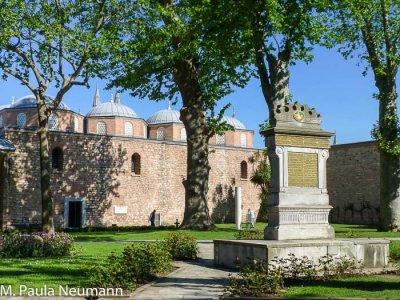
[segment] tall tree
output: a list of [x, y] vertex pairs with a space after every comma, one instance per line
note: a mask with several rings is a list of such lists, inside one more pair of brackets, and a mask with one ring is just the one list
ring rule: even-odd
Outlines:
[[[278, 106], [287, 104], [292, 98], [289, 91], [290, 67], [298, 61], [310, 62], [313, 57], [311, 53], [314, 44], [319, 41], [324, 29], [321, 17], [317, 12], [323, 9], [324, 0], [313, 0], [309, 1], [297, 0], [247, 0], [241, 1], [224, 0], [215, 2], [215, 7], [213, 11], [215, 23], [220, 22], [220, 37], [224, 42], [218, 45], [228, 61], [233, 58], [234, 62], [239, 62], [241, 66], [251, 63], [255, 66], [256, 76], [259, 78], [263, 95], [269, 110], [269, 124], [275, 126], [274, 111]], [[234, 43], [226, 43], [225, 40], [230, 41], [229, 36], [235, 36]], [[239, 54], [243, 60], [237, 60]]]
[[[74, 86], [87, 86], [90, 77], [102, 68], [100, 60], [106, 55], [103, 49], [118, 28], [118, 24], [124, 11], [125, 1], [109, 0], [100, 0], [96, 1], [84, 0], [9, 0], [0, 2], [0, 67], [4, 80], [11, 76], [18, 80], [33, 93], [36, 99], [39, 125], [38, 132], [40, 147], [40, 167], [42, 211], [42, 229], [46, 232], [54, 232], [53, 211], [53, 204], [50, 181], [51, 169], [49, 158], [49, 132], [48, 123], [49, 117], [58, 106], [67, 92]], [[56, 95], [53, 100], [47, 96], [49, 86], [56, 89]]]
[[336, 35], [336, 42], [341, 43], [339, 51], [347, 58], [355, 54], [362, 61], [367, 63], [366, 72], [369, 67], [373, 72], [375, 84], [378, 91], [376, 97], [379, 102], [379, 117], [377, 126], [373, 129], [373, 136], [377, 139], [380, 152], [380, 229], [385, 230], [400, 230], [400, 132], [397, 108], [397, 101], [398, 97], [396, 85], [396, 78], [400, 61], [400, 2], [396, 0], [354, 0], [350, 1], [332, 1], [333, 7], [330, 20], [330, 25]]
[[[211, 2], [204, 0], [188, 0], [184, 1], [166, 0], [141, 0], [136, 2], [137, 6], [132, 10], [132, 21], [128, 25], [126, 34], [120, 37], [120, 42], [113, 50], [112, 68], [117, 70], [110, 75], [114, 75], [113, 84], [130, 90], [133, 95], [156, 101], [167, 99], [177, 101], [177, 95], [182, 98], [182, 107], [180, 111], [180, 118], [184, 125], [187, 133], [187, 175], [184, 181], [185, 193], [185, 206], [184, 217], [181, 227], [186, 228], [196, 228], [209, 229], [214, 227], [209, 214], [208, 203], [208, 182], [210, 167], [208, 157], [209, 152], [208, 143], [211, 137], [227, 128], [226, 124], [220, 123], [224, 109], [218, 114], [214, 114], [214, 107], [219, 99], [231, 92], [231, 85], [244, 85], [246, 76], [238, 75], [245, 70], [238, 70], [233, 66], [225, 64], [215, 46], [215, 36], [205, 20], [209, 18], [212, 7]], [[207, 112], [211, 112], [211, 116], [207, 117]]]

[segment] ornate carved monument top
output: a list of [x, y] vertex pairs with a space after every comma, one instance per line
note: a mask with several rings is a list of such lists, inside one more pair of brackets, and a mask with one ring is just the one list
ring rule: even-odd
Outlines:
[[300, 127], [312, 129], [320, 129], [320, 126], [322, 119], [319, 113], [318, 114], [314, 108], [309, 109], [308, 105], [303, 105], [298, 102], [292, 104], [282, 105], [278, 105], [275, 109], [276, 127]]

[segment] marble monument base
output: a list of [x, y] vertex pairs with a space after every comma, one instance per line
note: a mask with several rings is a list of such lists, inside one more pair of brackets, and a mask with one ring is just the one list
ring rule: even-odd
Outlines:
[[356, 261], [361, 266], [372, 271], [379, 271], [388, 266], [389, 248], [390, 240], [376, 238], [376, 239], [359, 238], [357, 239], [341, 239], [319, 240], [293, 240], [287, 241], [265, 240], [214, 240], [214, 265], [222, 267], [229, 267], [233, 268], [237, 267], [236, 262], [239, 261], [243, 264], [249, 263], [249, 259], [263, 259], [269, 262], [275, 258], [287, 258], [291, 253], [298, 257], [306, 256], [317, 264], [319, 259], [324, 256], [328, 255], [339, 258], [345, 256]]
[[329, 212], [332, 207], [328, 205], [289, 206], [278, 205], [268, 209], [268, 214], [269, 218], [268, 225], [264, 232], [264, 238], [267, 240], [287, 240], [318, 239], [333, 239], [335, 236], [335, 232], [332, 226], [330, 226], [328, 220]]

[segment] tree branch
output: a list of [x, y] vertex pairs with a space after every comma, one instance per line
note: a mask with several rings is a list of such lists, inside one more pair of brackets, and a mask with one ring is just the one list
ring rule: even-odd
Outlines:
[[23, 77], [13, 70], [9, 68], [4, 66], [4, 64], [0, 63], [1, 68], [7, 73], [9, 74], [21, 82], [25, 85], [34, 93], [35, 89], [30, 83], [30, 82], [23, 78]]
[[393, 66], [391, 57], [392, 53], [392, 47], [390, 39], [389, 26], [388, 13], [386, 0], [380, 0], [382, 22], [384, 34], [384, 38], [386, 50], [386, 62], [387, 66], [386, 70], [387, 72], [391, 72]]
[[7, 48], [15, 53], [22, 58], [24, 62], [28, 64], [29, 68], [31, 69], [34, 74], [38, 84], [41, 85], [42, 85], [42, 75], [36, 66], [22, 50], [12, 45], [8, 44], [7, 47]]

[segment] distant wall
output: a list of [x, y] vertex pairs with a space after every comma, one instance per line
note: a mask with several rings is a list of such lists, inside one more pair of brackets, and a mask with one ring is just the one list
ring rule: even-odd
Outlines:
[[[154, 208], [161, 214], [162, 224], [173, 224], [177, 219], [182, 222], [185, 204], [185, 192], [182, 181], [186, 176], [186, 144], [182, 142], [174, 142], [94, 135], [87, 135], [76, 133], [50, 132], [50, 153], [56, 147], [63, 149], [63, 171], [53, 169], [51, 175], [55, 222], [56, 226], [63, 226], [66, 213], [65, 200], [70, 199], [85, 199], [86, 225], [100, 226], [123, 225], [148, 225], [148, 215]], [[0, 215], [4, 227], [28, 224], [41, 224], [39, 149], [38, 137], [35, 131], [23, 130], [6, 130], [6, 137], [16, 146], [16, 151], [8, 155], [10, 160], [5, 189], [5, 197], [1, 198]], [[259, 190], [249, 179], [241, 178], [241, 164], [244, 160], [248, 165], [248, 175], [251, 176], [253, 171], [247, 159], [257, 150], [236, 147], [210, 146], [209, 162], [211, 166], [208, 191], [210, 216], [217, 222], [234, 222], [235, 187], [242, 187], [243, 220], [248, 207], [252, 207], [257, 215], [260, 204]], [[134, 153], [140, 154], [140, 174], [131, 173], [131, 159]]]
[[379, 173], [380, 162], [378, 149], [374, 141], [356, 143], [339, 145], [333, 145], [330, 151], [330, 156], [327, 162], [327, 182], [330, 199], [330, 203], [333, 207], [330, 218], [330, 222], [335, 223], [366, 224], [377, 224], [379, 219], [379, 190], [380, 186]]

